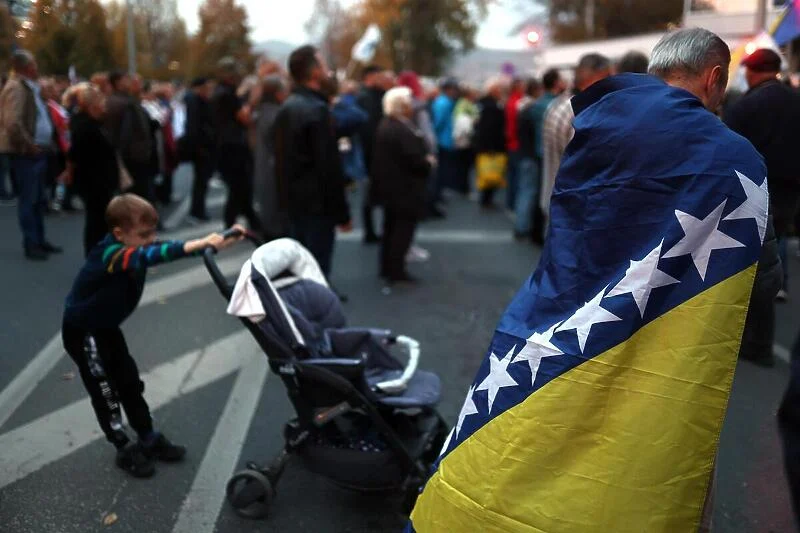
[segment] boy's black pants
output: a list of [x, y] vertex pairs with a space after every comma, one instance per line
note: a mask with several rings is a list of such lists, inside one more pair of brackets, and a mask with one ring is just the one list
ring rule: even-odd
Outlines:
[[[112, 427], [112, 420], [119, 417], [119, 409], [120, 405], [124, 408], [129, 424], [141, 438], [148, 436], [153, 429], [149, 407], [143, 397], [144, 385], [140, 378], [137, 366], [130, 354], [122, 332], [119, 328], [96, 330], [90, 332], [84, 329], [65, 324], [61, 327], [64, 347], [79, 369], [80, 375], [90, 398], [100, 426], [109, 441], [119, 448], [129, 442], [123, 431]], [[87, 348], [87, 336], [93, 337], [97, 355], [105, 377], [98, 377], [91, 369], [91, 355]], [[104, 395], [104, 382], [108, 383]]]

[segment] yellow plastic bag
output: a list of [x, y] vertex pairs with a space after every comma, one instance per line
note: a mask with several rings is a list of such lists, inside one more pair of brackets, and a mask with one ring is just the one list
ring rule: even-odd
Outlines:
[[503, 153], [482, 153], [477, 155], [476, 162], [477, 188], [481, 190], [504, 188], [506, 184], [507, 155]]

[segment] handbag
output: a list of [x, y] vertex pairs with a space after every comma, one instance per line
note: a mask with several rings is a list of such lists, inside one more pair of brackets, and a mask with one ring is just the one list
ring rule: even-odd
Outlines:
[[491, 189], [504, 188], [506, 185], [506, 178], [505, 178], [508, 161], [506, 153], [479, 153], [476, 159], [477, 188], [481, 191]]

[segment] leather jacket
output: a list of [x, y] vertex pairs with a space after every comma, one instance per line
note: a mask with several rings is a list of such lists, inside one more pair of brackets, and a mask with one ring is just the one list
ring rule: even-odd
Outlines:
[[344, 224], [350, 220], [349, 209], [345, 195], [345, 178], [341, 163], [332, 115], [327, 98], [320, 93], [305, 87], [294, 89], [292, 94], [283, 104], [275, 120], [272, 135], [275, 152], [275, 171], [277, 179], [279, 207], [288, 209], [290, 218], [309, 216], [323, 216], [332, 218], [335, 224]]

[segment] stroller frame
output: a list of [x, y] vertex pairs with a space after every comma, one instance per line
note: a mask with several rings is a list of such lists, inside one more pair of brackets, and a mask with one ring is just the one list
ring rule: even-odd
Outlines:
[[[271, 370], [279, 376], [285, 385], [297, 416], [286, 423], [283, 430], [284, 448], [265, 467], [253, 462], [247, 462], [246, 469], [233, 475], [226, 486], [226, 497], [239, 516], [254, 519], [267, 517], [277, 486], [291, 456], [302, 451], [316, 431], [333, 421], [354, 411], [367, 417], [400, 464], [402, 482], [394, 486], [372, 487], [345, 484], [331, 479], [340, 486], [359, 491], [367, 491], [400, 489], [404, 492], [403, 507], [405, 512], [410, 513], [419, 492], [448, 435], [449, 428], [434, 407], [414, 407], [425, 423], [417, 440], [406, 442], [387, 420], [392, 416], [391, 409], [384, 409], [368, 398], [372, 393], [365, 377], [366, 364], [364, 358], [311, 358], [308, 348], [293, 338], [291, 343], [262, 329], [248, 318], [239, 318], [253, 336], [267, 357]], [[313, 383], [340, 397], [340, 402], [322, 409], [308, 403], [300, 393], [299, 378], [305, 383]], [[233, 289], [219, 268], [215, 259], [216, 250], [208, 247], [203, 254], [204, 263], [214, 283], [226, 301], [230, 301]], [[276, 331], [288, 331], [291, 327], [284, 311], [264, 319], [272, 321]], [[269, 290], [266, 296], [273, 309], [282, 308], [277, 290]], [[251, 235], [245, 236], [256, 248], [263, 243]], [[397, 343], [397, 337], [385, 337], [389, 344]], [[330, 478], [325, 472], [317, 472]]]

